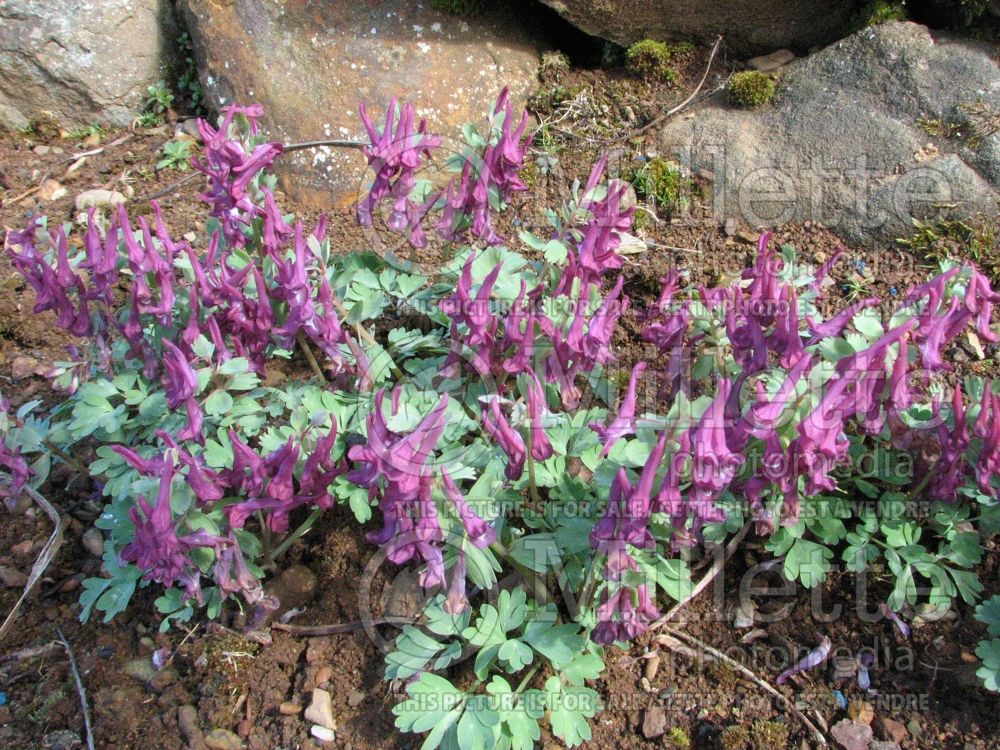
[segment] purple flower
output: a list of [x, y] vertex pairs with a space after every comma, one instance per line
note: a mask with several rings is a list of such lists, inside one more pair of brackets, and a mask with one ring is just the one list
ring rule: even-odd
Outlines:
[[444, 469], [442, 469], [442, 479], [445, 495], [453, 505], [472, 544], [477, 547], [484, 549], [494, 542], [496, 538], [496, 531], [473, 511], [455, 483]]
[[143, 572], [143, 577], [169, 587], [179, 582], [185, 587], [187, 595], [200, 600], [199, 570], [187, 554], [196, 547], [215, 547], [216, 538], [202, 530], [183, 536], [178, 536], [170, 506], [171, 485], [175, 470], [167, 464], [160, 475], [160, 485], [155, 505], [151, 507], [143, 496], [137, 496], [137, 506], [129, 509], [129, 516], [135, 527], [134, 539], [123, 548], [121, 555], [124, 560], [135, 563]]
[[163, 378], [166, 394], [168, 408], [175, 409], [181, 404], [193, 398], [197, 389], [197, 376], [187, 359], [178, 347], [167, 339], [163, 341], [164, 351], [163, 360], [164, 374]]
[[790, 668], [782, 672], [776, 680], [776, 684], [782, 684], [791, 676], [814, 668], [821, 665], [828, 657], [832, 647], [832, 642], [828, 637], [823, 636], [818, 647], [812, 651]]
[[902, 620], [899, 616], [887, 603], [883, 602], [879, 608], [880, 613], [892, 622], [899, 631], [903, 638], [909, 638], [910, 634], [910, 628], [908, 624]]
[[498, 399], [493, 398], [483, 408], [483, 426], [507, 455], [508, 461], [505, 471], [505, 476], [512, 481], [517, 479], [522, 475], [527, 454], [524, 442], [520, 434], [512, 428], [506, 417], [501, 410]]
[[376, 394], [374, 410], [366, 419], [368, 444], [352, 446], [348, 454], [350, 459], [361, 465], [348, 475], [349, 480], [361, 486], [371, 487], [377, 478], [383, 477], [393, 492], [407, 499], [415, 499], [422, 486], [422, 479], [428, 475], [429, 469], [426, 463], [434, 447], [445, 429], [448, 396], [444, 393], [435, 407], [412, 432], [404, 436], [395, 434], [388, 429], [383, 412], [384, 388]]
[[452, 569], [452, 579], [446, 599], [442, 606], [443, 611], [453, 615], [461, 614], [469, 609], [469, 603], [466, 591], [466, 564], [464, 552], [459, 551]]
[[598, 623], [590, 636], [595, 643], [607, 645], [620, 641], [632, 641], [648, 629], [650, 623], [658, 618], [660, 614], [651, 599], [646, 585], [641, 585], [634, 589], [622, 586], [613, 595], [606, 592], [597, 611]]
[[199, 197], [212, 206], [211, 215], [221, 220], [225, 240], [231, 246], [243, 246], [246, 241], [243, 229], [254, 218], [264, 213], [247, 192], [248, 187], [260, 172], [270, 166], [283, 150], [281, 143], [267, 143], [256, 146], [251, 151], [231, 134], [232, 123], [237, 116], [245, 117], [248, 122], [251, 133], [259, 132], [258, 120], [263, 116], [263, 107], [257, 104], [244, 107], [232, 105], [223, 110], [223, 116], [217, 130], [204, 120], [199, 120], [198, 125], [204, 146], [204, 159], [191, 158], [192, 167], [208, 176], [209, 188]]
[[732, 388], [731, 382], [725, 379], [720, 382], [716, 397], [700, 419], [697, 425], [692, 431], [691, 442], [694, 448], [692, 459], [692, 503], [701, 504], [712, 505], [720, 492], [731, 483], [738, 469], [746, 461], [743, 456], [731, 450], [727, 442], [727, 427], [725, 415], [725, 407]]
[[647, 367], [646, 362], [640, 361], [633, 366], [626, 394], [619, 407], [618, 416], [605, 428], [595, 421], [589, 424], [590, 429], [594, 430], [604, 445], [601, 453], [602, 457], [606, 457], [618, 440], [628, 435], [635, 434], [636, 422], [635, 418], [638, 380]]
[[415, 112], [412, 104], [406, 103], [397, 108], [397, 101], [392, 98], [386, 112], [385, 123], [380, 133], [371, 120], [362, 101], [359, 105], [360, 116], [372, 145], [362, 148], [375, 177], [367, 195], [357, 206], [358, 221], [362, 226], [371, 227], [374, 222], [374, 214], [382, 200], [388, 197], [392, 198], [392, 211], [387, 223], [390, 230], [402, 233], [409, 230], [411, 240], [417, 246], [425, 243], [419, 222], [433, 204], [436, 197], [428, 203], [416, 204], [409, 199], [415, 185], [415, 175], [421, 166], [422, 158], [431, 158], [431, 150], [440, 146], [441, 138], [428, 134], [424, 119], [415, 127]]
[[534, 371], [528, 371], [527, 400], [528, 405], [530, 449], [533, 460], [538, 461], [545, 461], [553, 455], [553, 449], [544, 428], [544, 420], [548, 412], [544, 390]]

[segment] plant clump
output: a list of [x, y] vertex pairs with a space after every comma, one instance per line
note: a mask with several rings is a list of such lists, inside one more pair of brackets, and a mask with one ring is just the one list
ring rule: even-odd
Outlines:
[[672, 53], [669, 44], [651, 39], [646, 39], [630, 45], [626, 53], [626, 67], [632, 73], [646, 80], [654, 80], [672, 82], [677, 79], [677, 74], [671, 65]]
[[776, 92], [776, 84], [772, 77], [760, 71], [745, 71], [732, 74], [727, 86], [727, 97], [730, 104], [742, 108], [759, 108], [770, 102]]
[[1000, 222], [995, 218], [977, 216], [964, 220], [942, 220], [935, 223], [914, 221], [915, 231], [910, 237], [898, 239], [898, 243], [935, 262], [960, 261], [967, 260], [975, 262], [993, 282], [1000, 282]]
[[561, 79], [570, 69], [570, 60], [565, 54], [559, 51], [548, 51], [542, 54], [538, 72], [538, 78], [543, 83], [553, 82], [558, 83]]
[[656, 210], [666, 216], [684, 208], [688, 200], [687, 195], [693, 185], [693, 181], [685, 177], [677, 163], [655, 155], [633, 171], [630, 181], [639, 198], [652, 202]]
[[[262, 584], [266, 572], [336, 504], [351, 511], [385, 561], [412, 569], [425, 595], [417, 625], [403, 625], [385, 657], [385, 679], [406, 685], [407, 698], [393, 708], [397, 730], [426, 735], [422, 748], [533, 747], [546, 729], [569, 748], [591, 739], [590, 722], [603, 707], [594, 685], [618, 646], [634, 641], [691, 588], [690, 554], [752, 528], [786, 579], [814, 589], [836, 571], [883, 570], [881, 612], [908, 638], [908, 627], [897, 614], [930, 600], [945, 608], [981, 598], [982, 537], [1000, 529], [1000, 381], [952, 377], [950, 354], [962, 336], [1000, 344], [992, 317], [1000, 296], [974, 264], [942, 263], [941, 271], [905, 290], [892, 310], [867, 296], [835, 312], [823, 286], [841, 252], [815, 268], [762, 234], [753, 263], [723, 284], [709, 289], [672, 268], [659, 280], [657, 300], [637, 316], [625, 291], [625, 249], [634, 247], [632, 187], [605, 175], [606, 155], [546, 211], [543, 229], [506, 234], [522, 217], [502, 220], [522, 191], [532, 139], [504, 89], [481, 125], [467, 124], [451, 154], [409, 103], [391, 102], [382, 118], [359, 106], [369, 178], [355, 218], [370, 234], [448, 253], [437, 266], [423, 270], [391, 253], [346, 252], [321, 216], [311, 227], [280, 209], [270, 168], [286, 149], [263, 136], [260, 105], [226, 107], [218, 123], [198, 122], [204, 149], [189, 165], [204, 177], [202, 237], [171, 231], [155, 202], [145, 214], [120, 204], [107, 221], [90, 211], [84, 229], [37, 216], [4, 242], [11, 263], [35, 293], [35, 310], [77, 339], [48, 375], [65, 397], [56, 403], [0, 401], [0, 503], [13, 513], [23, 509], [60, 460], [88, 479], [105, 504], [95, 523], [104, 538], [102, 574], [83, 581], [80, 618], [117, 616], [140, 588], [153, 586], [162, 629], [241, 607], [252, 630], [280, 605]], [[755, 747], [786, 747], [787, 726], [759, 720], [750, 727]], [[777, 677], [776, 683], [826, 662], [833, 644], [825, 636], [818, 647]], [[619, 362], [624, 327], [638, 330], [649, 358]], [[276, 385], [263, 379], [278, 362], [300, 371]], [[422, 177], [431, 160], [451, 175], [443, 186]], [[420, 328], [390, 315], [391, 309], [421, 312]], [[983, 647], [993, 666], [997, 647]]]
[[667, 734], [666, 739], [667, 747], [671, 747], [675, 750], [689, 750], [691, 746], [691, 741], [687, 732], [682, 727], [674, 726]]
[[883, 24], [890, 21], [906, 21], [908, 17], [904, 4], [900, 2], [893, 2], [889, 0], [875, 0], [866, 5], [857, 13], [856, 20], [853, 25], [853, 30], [858, 31], [862, 29]]

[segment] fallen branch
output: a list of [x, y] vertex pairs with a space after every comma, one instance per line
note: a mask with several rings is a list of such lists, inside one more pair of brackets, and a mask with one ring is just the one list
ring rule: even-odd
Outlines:
[[0, 628], [0, 641], [4, 637], [19, 611], [22, 604], [32, 591], [53, 559], [63, 540], [63, 534], [66, 524], [54, 507], [41, 495], [30, 487], [25, 487], [24, 491], [42, 508], [52, 521], [55, 528], [40, 553], [31, 571], [26, 584], [22, 593]]
[[[271, 625], [272, 629], [283, 631], [295, 636], [314, 637], [348, 633], [363, 629], [367, 624], [362, 621], [352, 621], [352, 622], [329, 625], [297, 625], [277, 622]], [[416, 623], [416, 619], [405, 617], [391, 617], [387, 617], [374, 619], [371, 624], [375, 626], [390, 625], [404, 625]]]
[[712, 48], [709, 59], [702, 77], [695, 89], [685, 100], [645, 125], [618, 139], [619, 140], [627, 140], [639, 135], [672, 116], [678, 113], [695, 99], [707, 80], [713, 63], [719, 49], [724, 38], [720, 34], [717, 38]]
[[86, 737], [88, 750], [96, 750], [93, 735], [89, 708], [87, 698], [74, 654], [72, 648], [59, 627], [55, 629], [59, 639], [66, 652], [70, 662], [71, 671], [75, 681], [81, 704], [84, 720]]
[[745, 537], [749, 531], [752, 522], [747, 522], [727, 544], [724, 554], [716, 559], [709, 570], [702, 577], [687, 596], [676, 604], [666, 613], [651, 624], [649, 630], [654, 631], [665, 626], [668, 622], [676, 616], [678, 612], [695, 598], [713, 581], [724, 568], [726, 563], [740, 543]]
[[758, 676], [746, 667], [720, 651], [687, 633], [668, 626], [663, 626], [664, 631], [673, 637], [698, 648], [704, 653], [708, 654], [740, 673], [755, 684], [777, 698], [785, 705], [786, 709], [795, 715], [808, 729], [812, 733], [814, 740], [822, 746], [827, 746], [828, 742], [825, 736], [800, 710], [795, 707], [794, 703], [770, 684]]
[[54, 648], [60, 644], [56, 641], [51, 641], [42, 645], [33, 647], [25, 648], [13, 653], [0, 656], [0, 664], [11, 662], [19, 662], [45, 655]]

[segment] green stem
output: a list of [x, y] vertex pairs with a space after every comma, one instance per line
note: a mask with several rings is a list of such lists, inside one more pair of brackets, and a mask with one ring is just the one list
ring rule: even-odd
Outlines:
[[296, 342], [304, 355], [320, 385], [326, 385], [327, 381], [309, 345], [308, 341], [303, 333], [300, 330], [296, 335]]
[[47, 449], [66, 464], [82, 475], [90, 477], [89, 470], [77, 459], [59, 448], [46, 438], [43, 442]]
[[515, 691], [515, 694], [519, 694], [523, 692], [532, 678], [533, 678], [540, 668], [541, 664], [540, 663], [536, 663], [525, 676], [518, 685]]
[[271, 560], [273, 561], [281, 556], [292, 544], [303, 536], [311, 529], [322, 513], [322, 509], [316, 507], [303, 523], [280, 542], [273, 550]]
[[535, 468], [535, 463], [529, 449], [527, 457], [527, 461], [529, 480], [529, 488], [532, 501], [536, 503], [536, 504], [541, 502], [536, 483]]
[[265, 568], [274, 568], [274, 559], [272, 553], [271, 536], [271, 532], [261, 511], [257, 511], [256, 516], [261, 528], [261, 539], [263, 555], [265, 562]]

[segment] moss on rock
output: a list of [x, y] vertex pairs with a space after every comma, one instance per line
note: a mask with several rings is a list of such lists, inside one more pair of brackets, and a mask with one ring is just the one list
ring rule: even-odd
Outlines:
[[732, 75], [727, 86], [727, 96], [730, 104], [742, 108], [757, 108], [766, 105], [774, 96], [776, 89], [775, 81], [771, 76], [759, 71], [744, 71]]

